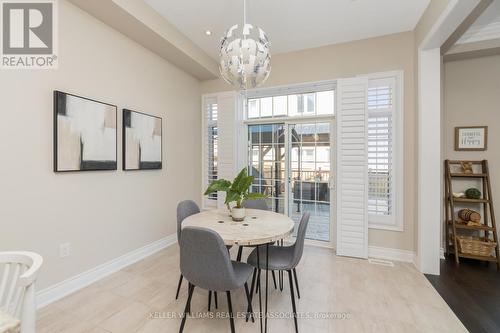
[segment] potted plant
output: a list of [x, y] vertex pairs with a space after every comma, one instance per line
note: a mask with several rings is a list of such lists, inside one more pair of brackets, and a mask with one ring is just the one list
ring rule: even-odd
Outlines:
[[[268, 197], [266, 195], [259, 193], [253, 193], [248, 190], [253, 182], [253, 176], [248, 176], [246, 168], [243, 168], [232, 182], [224, 179], [219, 179], [211, 183], [205, 191], [204, 195], [208, 195], [215, 192], [222, 191], [226, 193], [225, 203], [232, 216], [233, 221], [243, 221], [245, 217], [245, 209], [242, 205], [245, 200], [254, 200]], [[235, 205], [231, 208], [231, 205], [234, 201]]]

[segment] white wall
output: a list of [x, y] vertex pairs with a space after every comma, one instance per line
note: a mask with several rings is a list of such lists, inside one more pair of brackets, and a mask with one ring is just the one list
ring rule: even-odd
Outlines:
[[[30, 250], [40, 253], [45, 259], [38, 287], [43, 288], [84, 271], [175, 232], [176, 202], [185, 198], [200, 199], [201, 169], [201, 130], [199, 81], [67, 2], [59, 0], [59, 70], [6, 70], [0, 72], [0, 250]], [[127, 172], [120, 171], [55, 174], [52, 170], [53, 153], [52, 148], [53, 126], [52, 91], [56, 89], [118, 105], [118, 120], [118, 166], [121, 170], [121, 108], [125, 107], [163, 117], [163, 170]], [[58, 255], [59, 243], [70, 242], [72, 246], [71, 257], [61, 259]]]

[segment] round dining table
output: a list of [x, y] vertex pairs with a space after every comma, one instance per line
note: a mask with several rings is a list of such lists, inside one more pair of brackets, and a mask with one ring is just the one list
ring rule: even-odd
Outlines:
[[[218, 233], [226, 245], [251, 246], [266, 246], [266, 257], [264, 258], [266, 267], [265, 310], [264, 315], [260, 316], [261, 331], [267, 332], [268, 288], [269, 275], [268, 264], [268, 248], [270, 244], [288, 237], [293, 233], [294, 227], [294, 223], [292, 219], [285, 215], [269, 211], [252, 209], [246, 209], [246, 216], [243, 222], [237, 222], [233, 221], [228, 212], [220, 210], [207, 210], [190, 216], [183, 220], [182, 224], [182, 228], [189, 227], [200, 227], [210, 229]], [[262, 314], [262, 305], [261, 288], [259, 288], [259, 303], [260, 311]], [[258, 267], [260, 259], [258, 253], [262, 251], [257, 251], [257, 255]], [[261, 318], [264, 317], [264, 326]]]

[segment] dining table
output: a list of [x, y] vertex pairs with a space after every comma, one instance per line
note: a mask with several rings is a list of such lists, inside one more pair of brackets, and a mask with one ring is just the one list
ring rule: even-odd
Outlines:
[[[267, 332], [268, 306], [268, 285], [269, 281], [268, 258], [268, 249], [270, 244], [287, 238], [293, 233], [294, 227], [294, 221], [289, 217], [285, 215], [270, 211], [253, 209], [246, 209], [246, 214], [245, 219], [241, 222], [234, 222], [227, 210], [206, 210], [188, 217], [182, 222], [182, 228], [189, 227], [200, 227], [210, 229], [218, 233], [226, 245], [231, 246], [253, 246], [257, 247], [264, 246], [266, 247], [265, 265], [266, 269], [265, 284], [265, 309], [264, 314], [260, 315], [260, 325], [261, 331]], [[259, 309], [262, 314], [262, 301], [261, 288], [259, 288]], [[260, 266], [259, 251], [257, 251], [257, 266]]]

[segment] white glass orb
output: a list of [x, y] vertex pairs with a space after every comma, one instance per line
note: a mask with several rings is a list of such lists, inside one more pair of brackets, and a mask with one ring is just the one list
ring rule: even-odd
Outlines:
[[269, 42], [265, 32], [261, 29], [250, 24], [246, 24], [242, 30], [239, 25], [235, 25], [229, 29], [221, 40], [220, 47], [220, 57], [219, 70], [224, 80], [238, 89], [246, 90], [254, 88], [262, 84], [268, 77], [271, 70], [270, 61]]

